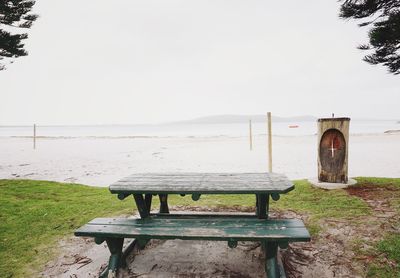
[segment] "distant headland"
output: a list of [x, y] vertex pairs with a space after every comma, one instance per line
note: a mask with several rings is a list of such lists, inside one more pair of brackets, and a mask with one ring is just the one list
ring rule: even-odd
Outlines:
[[[223, 115], [217, 115], [201, 117], [190, 120], [181, 121], [173, 122], [173, 124], [189, 123], [192, 124], [211, 124], [215, 123], [217, 124], [238, 123], [242, 123], [252, 119], [252, 122], [266, 122], [266, 115], [259, 114], [253, 115], [244, 115], [226, 114]], [[301, 115], [303, 116], [285, 117], [272, 116], [272, 120], [275, 122], [307, 122], [316, 121], [318, 117], [307, 115]]]

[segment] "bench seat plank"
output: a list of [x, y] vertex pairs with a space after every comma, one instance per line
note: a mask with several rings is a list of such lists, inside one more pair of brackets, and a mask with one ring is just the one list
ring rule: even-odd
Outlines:
[[294, 219], [267, 220], [263, 219], [251, 218], [247, 219], [243, 218], [185, 218], [181, 219], [152, 217], [144, 219], [104, 218], [98, 218], [93, 220], [74, 232], [76, 236], [83, 236], [111, 238], [131, 238], [158, 239], [213, 240], [257, 241], [272, 239], [276, 241], [290, 242], [295, 241], [310, 241], [310, 236], [302, 221]]

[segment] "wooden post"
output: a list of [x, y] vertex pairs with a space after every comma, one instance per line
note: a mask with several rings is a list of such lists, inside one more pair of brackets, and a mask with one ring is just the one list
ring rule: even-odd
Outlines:
[[36, 149], [36, 124], [34, 124], [33, 129], [33, 149]]
[[250, 152], [253, 148], [253, 144], [252, 133], [252, 122], [250, 118], [249, 123], [249, 138], [250, 148]]
[[269, 112], [267, 113], [268, 129], [268, 164], [268, 168], [269, 172], [272, 172], [272, 128], [271, 112]]

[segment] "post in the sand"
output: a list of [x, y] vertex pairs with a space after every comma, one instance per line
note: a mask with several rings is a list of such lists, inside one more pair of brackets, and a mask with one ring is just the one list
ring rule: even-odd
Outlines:
[[269, 172], [272, 172], [272, 121], [271, 112], [268, 112], [267, 115], [268, 133], [267, 132], [268, 140], [268, 168]]
[[249, 142], [250, 152], [253, 148], [253, 140], [252, 136], [253, 138], [252, 133], [252, 122], [250, 118], [249, 120]]
[[36, 124], [34, 124], [33, 129], [33, 149], [36, 149]]

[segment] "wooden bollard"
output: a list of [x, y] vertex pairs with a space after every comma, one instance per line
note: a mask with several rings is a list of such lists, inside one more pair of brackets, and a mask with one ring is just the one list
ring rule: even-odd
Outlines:
[[36, 149], [36, 124], [34, 124], [33, 129], [33, 149]]
[[252, 133], [252, 122], [250, 118], [249, 123], [249, 137], [250, 151], [253, 149], [253, 140], [252, 136], [253, 138]]
[[271, 174], [272, 170], [272, 121], [271, 112], [268, 112], [267, 115], [268, 133], [267, 132], [268, 140], [268, 170]]

